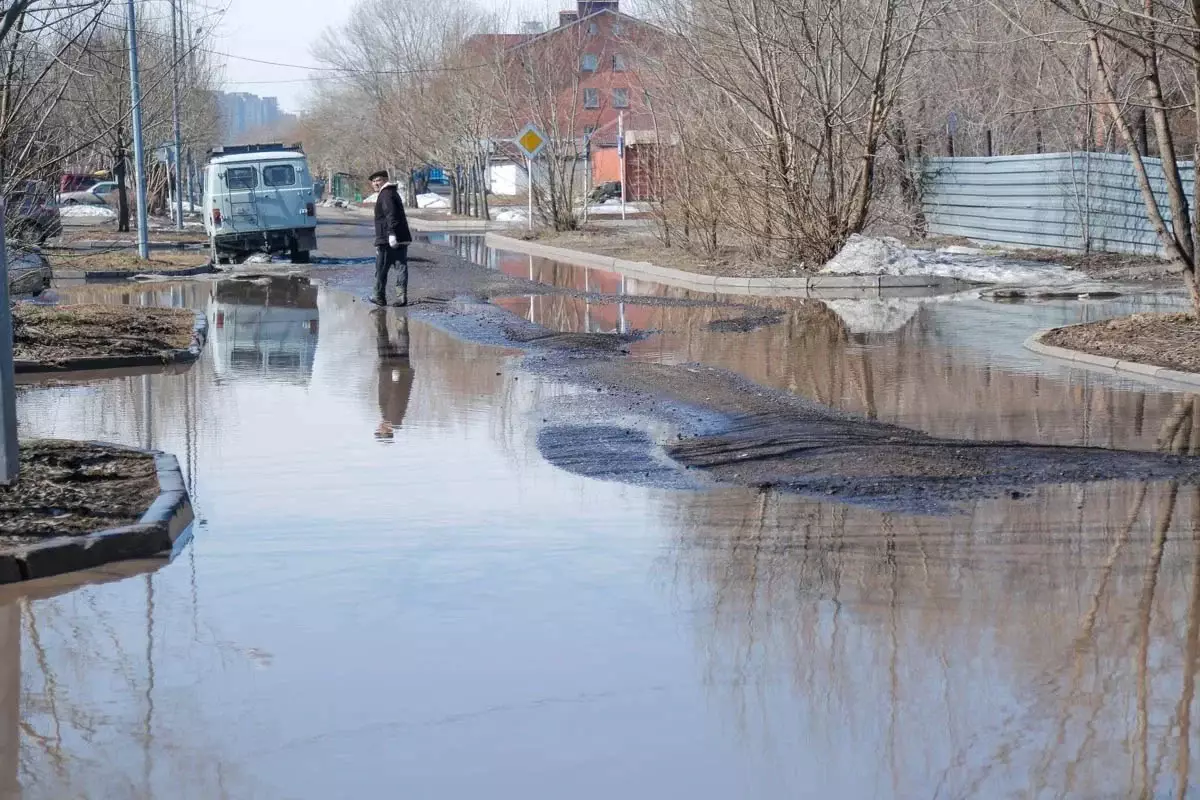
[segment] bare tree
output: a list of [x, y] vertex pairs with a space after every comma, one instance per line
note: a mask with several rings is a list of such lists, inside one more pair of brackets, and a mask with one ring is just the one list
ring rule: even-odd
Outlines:
[[[1200, 209], [1185, 187], [1185, 172], [1192, 172], [1197, 156], [1197, 132], [1200, 128], [1200, 3], [1165, 0], [1049, 0], [1051, 7], [1061, 12], [1060, 20], [1072, 20], [1083, 25], [1082, 36], [1064, 42], [1054, 30], [1028, 28], [1031, 34], [1055, 40], [1060, 47], [1084, 49], [1094, 72], [1095, 106], [1107, 117], [1119, 143], [1131, 159], [1146, 214], [1168, 258], [1180, 268], [1196, 315], [1200, 315], [1200, 286], [1197, 282], [1198, 243], [1200, 239]], [[1150, 127], [1160, 163], [1148, 161], [1143, 143], [1150, 138], [1146, 127]], [[1162, 209], [1154, 185], [1161, 178], [1165, 187], [1167, 210]], [[1184, 136], [1191, 137], [1192, 163], [1184, 167]], [[1020, 20], [1022, 10], [1015, 7], [1008, 10], [1011, 18]], [[1175, 112], [1181, 107], [1189, 112], [1185, 117]]]

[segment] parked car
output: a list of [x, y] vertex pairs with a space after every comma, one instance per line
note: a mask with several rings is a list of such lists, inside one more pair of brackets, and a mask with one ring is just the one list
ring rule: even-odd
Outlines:
[[593, 204], [601, 204], [608, 200], [621, 197], [621, 183], [618, 181], [611, 181], [599, 184], [594, 187], [588, 198], [589, 202]]
[[61, 217], [50, 185], [41, 181], [26, 180], [18, 183], [9, 196], [6, 223], [6, 232], [8, 236], [19, 240], [44, 244], [50, 237], [60, 235], [62, 231]]
[[117, 182], [106, 181], [95, 184], [89, 188], [79, 191], [61, 193], [59, 197], [59, 205], [65, 205], [87, 204], [91, 205], [106, 204], [118, 187]]
[[306, 156], [299, 147], [285, 147], [279, 143], [215, 148], [205, 169], [204, 194], [204, 214], [213, 262], [238, 261], [253, 253], [290, 254], [294, 263], [307, 263], [316, 244], [316, 211], [313, 179]]

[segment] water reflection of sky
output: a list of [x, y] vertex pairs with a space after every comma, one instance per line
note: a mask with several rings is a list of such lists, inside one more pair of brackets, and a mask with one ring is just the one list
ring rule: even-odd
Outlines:
[[[16, 770], [29, 797], [575, 797], [1096, 796], [1170, 790], [1197, 758], [1190, 712], [1200, 614], [1195, 495], [1126, 484], [1042, 489], [1020, 502], [981, 500], [951, 518], [915, 518], [748, 491], [668, 492], [582, 479], [548, 466], [533, 447], [542, 408], [572, 387], [538, 381], [492, 349], [460, 342], [421, 322], [384, 324], [342, 294], [323, 290], [315, 296], [315, 349], [301, 368], [228, 370], [216, 345], [187, 374], [130, 377], [88, 386], [28, 391], [19, 406], [23, 433], [104, 439], [169, 449], [184, 463], [200, 520], [190, 550], [156, 573], [0, 607], [0, 644], [20, 640], [0, 667], [0, 789]], [[788, 311], [781, 325], [726, 339], [703, 334], [704, 309], [663, 310], [662, 353], [741, 369], [763, 382], [931, 428], [1152, 445], [1156, 427], [1182, 399], [1065, 371], [993, 365], [950, 312], [935, 307], [895, 335], [856, 337], [828, 316]], [[269, 353], [311, 339], [300, 317], [246, 316], [244, 340]], [[412, 383], [390, 445], [375, 436], [382, 420], [397, 414], [392, 392], [405, 336]], [[167, 297], [213, 314], [224, 301], [197, 284]], [[1042, 322], [1005, 307], [1013, 322], [983, 345]], [[1116, 432], [1141, 404], [1143, 432]]]

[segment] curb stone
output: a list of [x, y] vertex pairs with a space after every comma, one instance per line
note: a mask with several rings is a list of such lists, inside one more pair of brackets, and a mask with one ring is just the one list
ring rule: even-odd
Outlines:
[[[177, 457], [161, 452], [153, 452], [161, 492], [136, 524], [76, 537], [58, 537], [0, 556], [0, 584], [39, 579], [92, 568], [117, 561], [151, 558], [170, 550], [195, 518]], [[109, 448], [145, 453], [149, 451], [94, 442]]]
[[53, 273], [54, 278], [61, 280], [104, 281], [113, 280], [126, 280], [145, 275], [150, 275], [167, 278], [180, 278], [212, 274], [219, 272], [210, 262], [200, 266], [176, 270], [120, 271], [89, 271], [64, 269], [58, 270]]
[[1142, 363], [1117, 359], [1044, 344], [1041, 339], [1058, 328], [1041, 330], [1025, 341], [1024, 348], [1041, 355], [1065, 361], [1086, 368], [1133, 376], [1154, 381], [1175, 383], [1200, 389], [1200, 373], [1190, 373]]
[[158, 355], [82, 357], [65, 359], [61, 361], [50, 363], [18, 359], [14, 359], [14, 373], [19, 374], [54, 373], [129, 368], [152, 366], [167, 366], [175, 364], [190, 364], [199, 358], [206, 343], [208, 331], [208, 321], [203, 313], [195, 310], [192, 343], [186, 348]]
[[638, 262], [531, 242], [489, 232], [485, 237], [486, 244], [494, 248], [529, 254], [579, 266], [601, 269], [680, 288], [712, 293], [777, 296], [784, 295], [815, 297], [822, 291], [850, 291], [867, 296], [890, 290], [934, 290], [953, 291], [966, 289], [979, 285], [955, 279], [932, 276], [852, 276], [835, 275], [769, 278], [713, 276], [660, 266], [645, 262]]

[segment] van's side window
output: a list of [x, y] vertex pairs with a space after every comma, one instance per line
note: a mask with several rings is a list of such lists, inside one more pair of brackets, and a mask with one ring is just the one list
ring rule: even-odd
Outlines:
[[291, 165], [284, 164], [267, 166], [263, 168], [263, 181], [266, 186], [274, 187], [295, 185], [296, 181], [296, 173], [295, 168]]
[[232, 190], [242, 190], [253, 189], [257, 187], [257, 169], [252, 167], [234, 167], [228, 168], [225, 174], [225, 181], [227, 189]]

